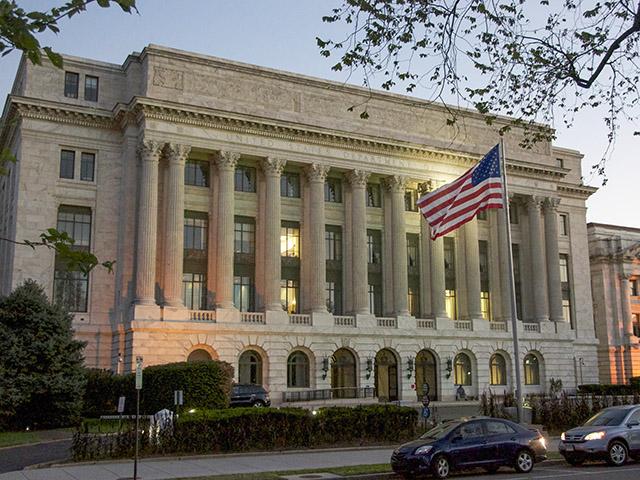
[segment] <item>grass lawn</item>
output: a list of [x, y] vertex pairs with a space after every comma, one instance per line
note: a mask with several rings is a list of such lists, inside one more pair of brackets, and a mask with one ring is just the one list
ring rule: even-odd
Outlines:
[[[347, 476], [352, 475], [358, 475], [382, 473], [388, 473], [392, 471], [389, 462], [383, 464], [365, 465], [342, 467], [296, 470], [247, 474], [216, 475], [212, 476], [198, 477], [195, 480], [279, 480], [284, 476], [317, 473], [321, 472]], [[181, 480], [193, 480], [193, 478], [189, 479], [180, 479]]]
[[28, 432], [0, 432], [0, 447], [4, 447], [37, 442], [41, 439], [40, 438], [37, 432]]

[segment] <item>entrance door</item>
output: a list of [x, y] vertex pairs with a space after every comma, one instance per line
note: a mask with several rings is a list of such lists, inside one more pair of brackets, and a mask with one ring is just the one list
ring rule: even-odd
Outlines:
[[335, 351], [332, 359], [331, 372], [331, 385], [334, 398], [356, 398], [356, 363], [354, 355], [347, 349], [342, 348]]
[[378, 398], [380, 402], [394, 401], [398, 400], [398, 374], [397, 361], [395, 355], [389, 349], [383, 349], [378, 352], [375, 361], [375, 384]]
[[416, 375], [416, 392], [418, 401], [422, 401], [423, 391], [423, 386], [425, 383], [429, 385], [429, 396], [431, 400], [438, 400], [437, 367], [435, 357], [431, 351], [427, 350], [423, 350], [418, 353], [415, 361]]

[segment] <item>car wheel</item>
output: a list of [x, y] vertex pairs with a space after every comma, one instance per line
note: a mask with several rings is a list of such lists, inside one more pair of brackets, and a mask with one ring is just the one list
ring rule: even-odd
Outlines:
[[579, 466], [583, 464], [585, 460], [584, 459], [572, 458], [567, 458], [565, 459], [570, 465], [575, 466]]
[[263, 402], [260, 400], [256, 400], [252, 405], [252, 406], [257, 408], [261, 408], [265, 406], [264, 402]]
[[608, 451], [607, 459], [607, 463], [614, 466], [621, 466], [625, 464], [627, 460], [628, 456], [628, 452], [626, 447], [621, 441], [615, 441], [610, 444]]
[[438, 479], [443, 479], [447, 478], [450, 472], [450, 465], [448, 459], [442, 455], [438, 455], [433, 461], [433, 476]]
[[518, 452], [516, 456], [515, 461], [514, 467], [517, 472], [522, 473], [526, 473], [530, 472], [533, 468], [534, 463], [534, 459], [532, 454], [528, 449], [523, 449]]
[[495, 474], [499, 469], [499, 467], [495, 466], [491, 466], [493, 467], [484, 467], [484, 470], [489, 474]]

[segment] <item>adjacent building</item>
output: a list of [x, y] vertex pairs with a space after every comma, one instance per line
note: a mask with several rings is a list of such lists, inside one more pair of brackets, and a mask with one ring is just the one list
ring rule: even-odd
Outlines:
[[[468, 110], [457, 124], [449, 126], [447, 109], [424, 101], [152, 45], [117, 65], [65, 55], [64, 69], [22, 61], [4, 110], [0, 146], [10, 148], [18, 160], [0, 180], [0, 238], [35, 239], [47, 227], [56, 227], [75, 238], [75, 248], [89, 249], [101, 259], [117, 260], [113, 275], [98, 267], [87, 276], [71, 271], [50, 251], [0, 242], [0, 293], [5, 294], [28, 277], [38, 280], [52, 297], [72, 309], [77, 337], [87, 341], [86, 362], [92, 366], [130, 372], [138, 355], [147, 364], [215, 358], [231, 362], [239, 382], [265, 384], [277, 402], [320, 398], [376, 396], [381, 400], [416, 400], [424, 382], [430, 385], [432, 399], [452, 399], [459, 384], [473, 397], [488, 389], [500, 392], [513, 388], [515, 364], [523, 368], [525, 392], [544, 392], [551, 377], [560, 378], [567, 387], [598, 381], [597, 343], [593, 325], [585, 201], [595, 190], [580, 183], [581, 153], [542, 142], [521, 150], [518, 131], [505, 137], [521, 358], [513, 358], [508, 290], [508, 248], [503, 210], [491, 210], [442, 239], [430, 241], [428, 227], [416, 209], [416, 197], [461, 175], [498, 141], [497, 128]], [[360, 115], [359, 106], [366, 105], [368, 119]]]
[[594, 318], [597, 337], [599, 341], [598, 356], [600, 379], [601, 383], [627, 383], [632, 376], [640, 376], [640, 229], [620, 226], [595, 223], [588, 223], [589, 252], [591, 265], [591, 279], [594, 302]]

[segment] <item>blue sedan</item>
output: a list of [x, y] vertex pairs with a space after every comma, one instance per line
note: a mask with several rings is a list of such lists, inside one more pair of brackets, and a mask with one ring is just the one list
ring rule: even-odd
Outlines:
[[535, 463], [546, 459], [546, 440], [537, 430], [529, 430], [513, 422], [501, 419], [472, 417], [443, 423], [428, 431], [417, 440], [402, 445], [393, 452], [391, 459], [391, 466], [395, 472], [407, 478], [413, 478], [417, 475], [430, 474], [439, 479], [446, 478], [452, 470], [461, 470], [480, 467], [491, 473], [496, 472], [502, 466], [513, 467], [517, 472], [526, 473], [531, 471]]

